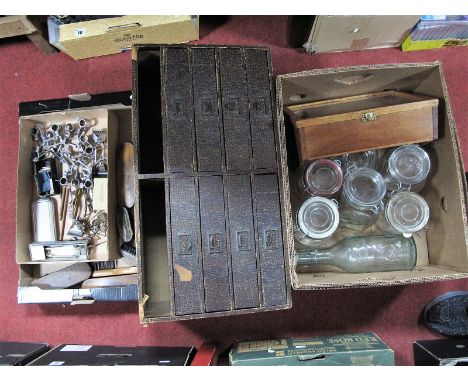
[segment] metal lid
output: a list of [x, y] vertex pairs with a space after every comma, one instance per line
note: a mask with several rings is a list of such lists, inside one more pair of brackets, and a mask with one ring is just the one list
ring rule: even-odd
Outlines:
[[388, 172], [392, 179], [402, 184], [413, 185], [423, 182], [428, 175], [430, 168], [430, 159], [428, 155], [420, 146], [412, 144], [414, 145], [408, 145], [400, 146], [391, 153], [388, 160]]
[[403, 192], [398, 192], [391, 196], [386, 205], [385, 212], [385, 216], [390, 225], [397, 231], [401, 233], [414, 233], [422, 230], [427, 223], [430, 216], [429, 207], [425, 199], [418, 194], [413, 192], [401, 191]]
[[365, 167], [375, 169], [377, 164], [377, 154], [375, 150], [370, 150], [356, 153], [344, 154], [342, 157], [342, 163], [345, 168], [349, 168], [353, 166], [357, 168], [361, 168]]
[[372, 169], [366, 168], [358, 168], [348, 173], [345, 180], [342, 193], [346, 199], [353, 207], [360, 208], [370, 208], [377, 207], [382, 201], [386, 193], [386, 185], [384, 180], [380, 173]]
[[311, 162], [305, 169], [303, 177], [305, 187], [310, 194], [320, 196], [331, 196], [337, 193], [341, 188], [343, 184], [343, 172], [339, 164], [333, 160], [325, 159], [321, 159]]
[[297, 221], [299, 227], [304, 234], [313, 239], [323, 239], [332, 235], [337, 229], [339, 221], [339, 214], [337, 206], [335, 202], [329, 199], [322, 197], [313, 197], [306, 200], [301, 206], [298, 212]]

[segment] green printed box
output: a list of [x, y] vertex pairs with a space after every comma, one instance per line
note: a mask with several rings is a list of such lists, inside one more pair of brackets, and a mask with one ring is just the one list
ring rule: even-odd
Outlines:
[[349, 365], [362, 366], [394, 366], [394, 353], [375, 333], [360, 333], [355, 334], [321, 337], [316, 337], [308, 339], [287, 339], [240, 342], [236, 343], [230, 351], [229, 360], [231, 366], [345, 366]]

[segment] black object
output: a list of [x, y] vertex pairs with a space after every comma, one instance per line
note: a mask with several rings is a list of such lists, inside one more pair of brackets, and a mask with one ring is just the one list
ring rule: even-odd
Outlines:
[[22, 366], [27, 364], [36, 358], [43, 354], [49, 350], [48, 344], [40, 343], [7, 342], [0, 342], [0, 366]]
[[29, 366], [106, 366], [129, 365], [148, 365], [171, 366], [184, 366], [189, 365], [195, 353], [195, 347], [151, 347], [147, 346], [127, 347], [103, 346], [79, 345], [60, 345], [28, 365]]
[[34, 162], [34, 177], [38, 194], [41, 196], [52, 195], [60, 193], [60, 186], [59, 181], [57, 175], [57, 164], [55, 159], [51, 158], [49, 159], [45, 159]]
[[244, 57], [242, 49], [232, 48], [218, 49], [219, 65], [219, 77], [221, 92], [221, 99], [223, 111], [224, 134], [226, 166], [226, 170], [250, 170], [252, 153], [251, 142], [251, 135], [248, 117], [248, 103], [247, 84], [244, 63]]
[[433, 300], [425, 307], [423, 315], [425, 323], [432, 330], [447, 337], [461, 337], [468, 336], [468, 291], [455, 291], [451, 292], [448, 292], [439, 296]]
[[289, 19], [290, 30], [288, 42], [290, 47], [295, 48], [302, 48], [304, 44], [308, 41], [316, 16], [312, 15], [298, 15], [294, 16], [290, 16]]
[[468, 339], [442, 339], [438, 340], [427, 340], [417, 341], [413, 343], [414, 361], [416, 366], [468, 366]]
[[261, 278], [261, 286], [263, 305], [270, 306], [282, 305], [286, 303], [286, 285], [284, 263], [282, 250], [283, 244], [281, 230], [278, 186], [276, 174], [263, 174], [259, 175], [254, 175], [252, 183], [254, 206], [254, 211], [256, 223], [256, 241], [258, 244], [259, 265]]
[[131, 259], [135, 260], [136, 258], [136, 248], [133, 246], [127, 243], [122, 243], [121, 247], [120, 248], [120, 252], [121, 256]]
[[119, 17], [118, 15], [53, 15], [49, 17], [52, 18], [56, 23], [61, 25], [82, 22], [97, 20], [101, 19]]
[[175, 48], [169, 49], [165, 48], [162, 70], [162, 77], [165, 84], [165, 93], [163, 97], [164, 110], [166, 110], [165, 120], [166, 130], [166, 159], [165, 163], [167, 172], [190, 172], [195, 170], [195, 140], [194, 133], [193, 92], [190, 59], [190, 50], [182, 48]]
[[225, 177], [225, 191], [227, 199], [229, 226], [230, 245], [234, 299], [234, 303], [235, 309], [253, 308], [259, 306], [259, 296], [257, 274], [257, 268], [256, 247], [254, 233], [254, 226], [252, 208], [251, 183], [249, 175], [233, 175]]
[[195, 178], [191, 177], [184, 177], [182, 178], [175, 178], [170, 180], [171, 237], [172, 241], [172, 256], [175, 308], [176, 315], [193, 314], [202, 312], [201, 258], [200, 251], [198, 204], [198, 194], [196, 189]]

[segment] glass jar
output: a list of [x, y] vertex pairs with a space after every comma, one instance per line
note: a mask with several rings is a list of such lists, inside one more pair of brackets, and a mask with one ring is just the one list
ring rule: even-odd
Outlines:
[[299, 168], [296, 183], [299, 194], [304, 197], [313, 196], [320, 196], [330, 198], [332, 198], [338, 194], [342, 187], [343, 183], [343, 173], [340, 162], [328, 159], [320, 159], [310, 162]]
[[398, 147], [390, 150], [386, 153], [382, 164], [381, 171], [384, 177], [389, 192], [397, 190], [403, 190], [417, 192], [421, 191], [424, 186], [425, 182], [430, 170], [430, 158], [426, 151], [417, 145], [412, 144]]
[[347, 173], [344, 183], [340, 201], [340, 213], [341, 221], [344, 226], [367, 226], [375, 222], [376, 218], [383, 208], [383, 199], [386, 193], [386, 187], [384, 179], [377, 171], [367, 168], [359, 168]]
[[394, 193], [390, 196], [385, 205], [384, 213], [381, 215], [376, 223], [376, 230], [381, 234], [402, 234], [407, 237], [424, 229], [429, 219], [430, 213], [428, 204], [423, 197], [416, 193], [404, 191]]
[[377, 169], [377, 154], [375, 150], [369, 150], [367, 151], [354, 153], [344, 154], [341, 158], [342, 167], [346, 171], [353, 168], [360, 168], [367, 167], [365, 168]]
[[331, 237], [338, 227], [339, 221], [339, 213], [336, 200], [332, 200], [322, 197], [311, 197], [301, 205], [296, 214], [294, 223], [294, 237], [302, 245], [310, 247], [316, 247], [322, 244], [327, 238]]

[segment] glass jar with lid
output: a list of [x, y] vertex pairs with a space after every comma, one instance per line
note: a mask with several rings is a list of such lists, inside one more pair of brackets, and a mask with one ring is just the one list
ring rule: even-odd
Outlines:
[[364, 167], [373, 169], [377, 169], [377, 152], [374, 150], [368, 150], [363, 152], [351, 153], [342, 155], [341, 160], [342, 166], [345, 171], [355, 168], [362, 168]]
[[413, 144], [398, 147], [390, 150], [386, 153], [382, 163], [381, 172], [383, 175], [389, 192], [397, 190], [403, 190], [417, 192], [421, 191], [424, 186], [427, 177], [429, 173], [431, 164], [429, 156], [426, 151], [417, 145]]
[[322, 197], [310, 197], [300, 207], [295, 215], [294, 228], [294, 236], [297, 241], [304, 246], [313, 247], [319, 246], [327, 239], [333, 235], [337, 228], [339, 223], [339, 213], [336, 200], [332, 200]]
[[338, 194], [342, 187], [343, 183], [343, 171], [341, 167], [341, 162], [329, 159], [319, 159], [307, 163], [299, 168], [297, 175], [296, 188], [298, 192], [302, 197], [317, 196], [332, 198]]
[[402, 234], [407, 237], [424, 229], [428, 222], [430, 214], [429, 206], [424, 198], [417, 193], [405, 191], [392, 193], [385, 204], [384, 213], [380, 216], [375, 225], [375, 229], [381, 234]]
[[340, 201], [340, 218], [344, 226], [367, 226], [375, 222], [376, 219], [383, 208], [383, 202], [386, 192], [386, 185], [384, 180], [380, 173], [375, 170], [368, 168], [357, 168], [347, 173], [344, 183]]

